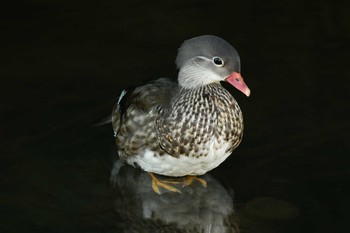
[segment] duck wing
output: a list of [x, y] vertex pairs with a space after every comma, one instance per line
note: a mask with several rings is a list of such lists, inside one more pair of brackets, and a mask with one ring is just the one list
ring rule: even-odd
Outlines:
[[113, 128], [120, 156], [125, 157], [137, 154], [148, 147], [154, 147], [156, 143], [156, 120], [159, 114], [160, 110], [168, 106], [172, 98], [180, 90], [177, 83], [165, 78], [161, 78], [139, 87], [126, 89], [121, 94], [112, 112], [112, 120]]

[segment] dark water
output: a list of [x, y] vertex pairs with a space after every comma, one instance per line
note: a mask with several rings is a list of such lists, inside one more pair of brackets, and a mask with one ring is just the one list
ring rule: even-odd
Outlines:
[[[1, 114], [0, 143], [0, 232], [250, 232], [348, 232], [350, 183], [350, 168], [349, 67], [350, 11], [347, 1], [258, 1], [230, 3], [223, 1], [205, 1], [193, 0], [184, 2], [162, 1], [145, 2], [141, 1], [43, 1], [39, 0], [21, 1], [17, 0], [1, 8], [0, 105]], [[182, 194], [165, 192], [161, 195], [153, 193], [150, 187], [150, 178], [145, 173], [129, 167], [123, 167], [112, 188], [109, 179], [116, 153], [111, 126], [96, 127], [92, 125], [109, 114], [119, 92], [126, 86], [139, 83], [143, 80], [165, 76], [176, 77], [174, 61], [178, 47], [183, 40], [202, 34], [214, 34], [222, 37], [234, 45], [240, 54], [242, 62], [242, 75], [252, 91], [251, 97], [247, 98], [232, 89], [244, 113], [246, 130], [242, 144], [227, 161], [204, 177], [208, 184], [206, 189], [196, 180], [192, 185], [181, 188]]]

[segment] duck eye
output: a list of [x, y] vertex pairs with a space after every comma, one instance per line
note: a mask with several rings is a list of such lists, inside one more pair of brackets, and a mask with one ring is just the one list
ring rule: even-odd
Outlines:
[[219, 57], [214, 57], [213, 60], [214, 64], [221, 67], [221, 66], [225, 65], [224, 64], [223, 60]]

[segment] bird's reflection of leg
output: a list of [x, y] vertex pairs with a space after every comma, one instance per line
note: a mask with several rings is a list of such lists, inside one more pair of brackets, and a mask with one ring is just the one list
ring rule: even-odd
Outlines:
[[[165, 183], [170, 183], [165, 181], [160, 181], [158, 178], [157, 179], [153, 173], [149, 172], [148, 174], [149, 174], [152, 180], [152, 188], [157, 194], [161, 194], [159, 187], [161, 187], [173, 192], [177, 192], [182, 193], [178, 189], [170, 185], [169, 185]], [[171, 180], [170, 182], [172, 182]]]
[[157, 178], [156, 178], [154, 174], [149, 172], [148, 174], [149, 174], [152, 180], [152, 188], [155, 192], [159, 194], [161, 193], [159, 189], [159, 187], [161, 187], [173, 192], [177, 192], [181, 193], [181, 191], [170, 185], [177, 185], [182, 184], [183, 187], [191, 185], [195, 180], [202, 184], [203, 187], [207, 187], [207, 182], [203, 179], [196, 176], [191, 176], [191, 175], [176, 179], [169, 179], [161, 180]]

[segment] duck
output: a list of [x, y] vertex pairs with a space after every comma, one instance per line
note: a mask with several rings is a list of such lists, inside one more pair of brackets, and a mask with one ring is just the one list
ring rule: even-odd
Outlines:
[[[159, 186], [175, 191], [167, 184], [158, 181], [154, 174], [171, 177], [194, 177], [202, 175], [217, 167], [228, 158], [241, 142], [243, 135], [244, 126], [242, 112], [235, 98], [221, 83], [226, 82], [234, 87], [244, 94], [249, 97], [251, 91], [245, 83], [240, 71], [240, 57], [235, 48], [222, 38], [212, 35], [202, 35], [184, 41], [179, 48], [175, 62], [178, 70], [177, 81], [166, 78], [160, 78], [139, 86], [123, 90], [120, 95], [112, 111], [112, 124], [119, 157], [123, 161], [132, 166], [140, 168], [149, 173], [153, 180], [152, 187], [157, 192]], [[201, 182], [205, 187], [205, 182]]]

